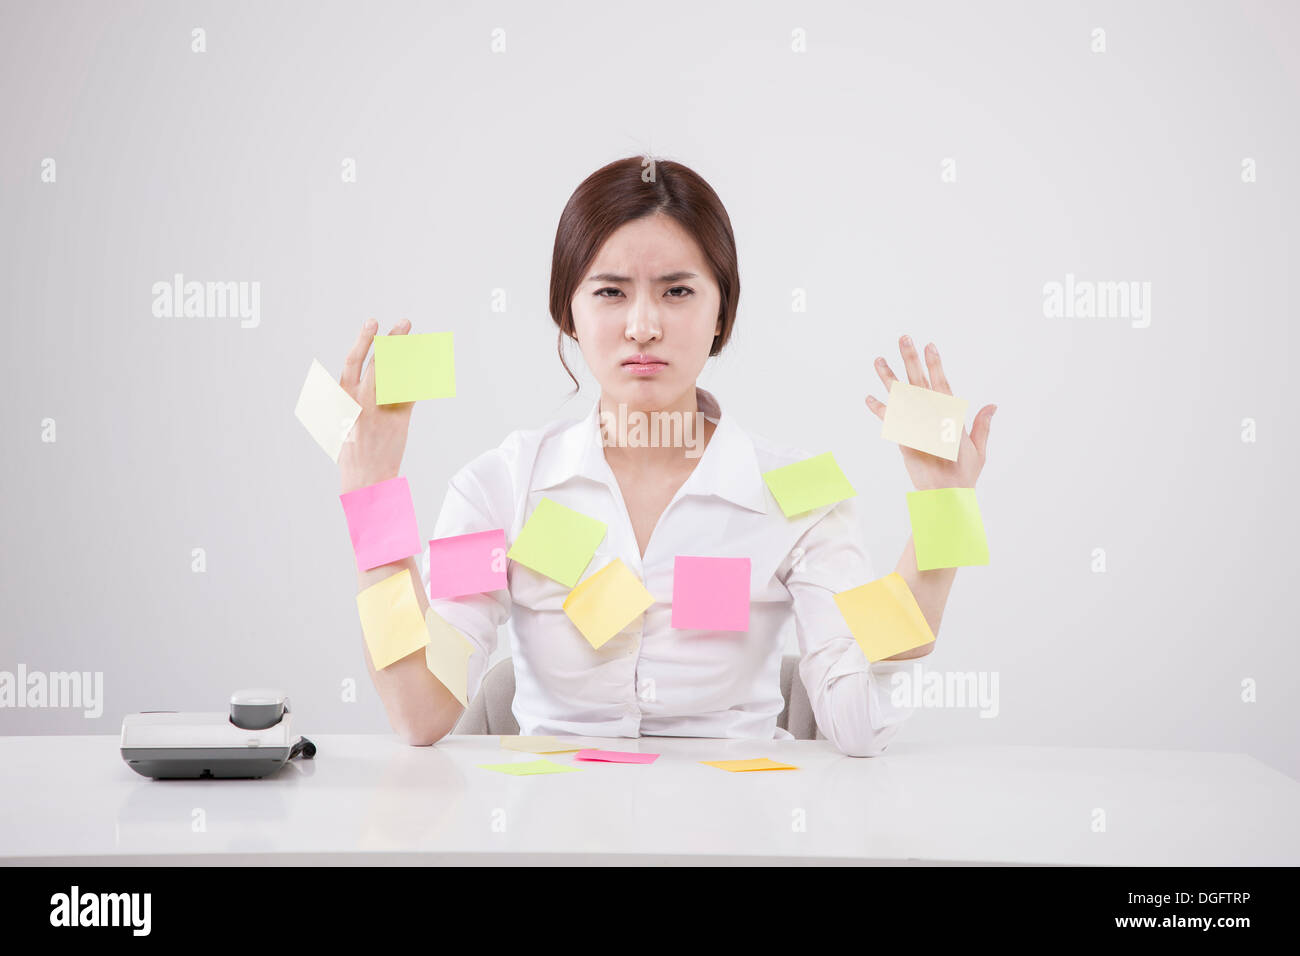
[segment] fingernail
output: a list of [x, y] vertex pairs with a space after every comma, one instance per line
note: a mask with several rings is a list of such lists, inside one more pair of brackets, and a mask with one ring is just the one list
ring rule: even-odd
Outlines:
[[912, 347], [912, 341], [909, 336], [904, 336], [902, 341], [905, 346]]

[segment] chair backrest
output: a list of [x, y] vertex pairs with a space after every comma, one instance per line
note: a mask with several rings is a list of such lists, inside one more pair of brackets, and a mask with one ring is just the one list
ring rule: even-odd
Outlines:
[[[515, 677], [511, 658], [504, 658], [491, 667], [484, 677], [480, 690], [453, 729], [453, 733], [462, 734], [518, 735], [520, 729], [511, 709], [515, 691]], [[798, 673], [798, 655], [783, 656], [780, 680], [785, 705], [777, 721], [778, 726], [789, 731], [796, 739], [814, 739], [817, 735], [817, 727], [808, 696]]]

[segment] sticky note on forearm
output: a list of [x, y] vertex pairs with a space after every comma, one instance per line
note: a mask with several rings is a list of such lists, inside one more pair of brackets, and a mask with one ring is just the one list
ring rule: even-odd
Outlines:
[[973, 488], [944, 488], [931, 490], [908, 492], [907, 498], [918, 571], [935, 569], [989, 564], [989, 552], [982, 519]]
[[674, 564], [671, 628], [723, 631], [747, 631], [749, 626], [751, 562], [749, 558], [723, 557], [708, 557], [677, 555]]
[[409, 569], [405, 568], [363, 590], [357, 595], [357, 603], [366, 642], [375, 668], [381, 669], [425, 647], [429, 641], [425, 620], [420, 613], [416, 591]]
[[336, 464], [342, 447], [361, 412], [361, 406], [337, 383], [318, 360], [313, 360], [301, 390], [295, 409], [295, 415], [315, 440]]
[[431, 399], [454, 397], [456, 393], [453, 348], [453, 332], [374, 336], [374, 353], [376, 404], [383, 405]]
[[952, 461], [957, 461], [968, 401], [895, 379], [892, 383], [882, 426], [882, 438]]
[[853, 636], [869, 662], [876, 662], [934, 641], [934, 636], [905, 579], [895, 572], [877, 580], [834, 595], [834, 599]]
[[855, 496], [856, 492], [835, 461], [830, 451], [817, 456], [763, 473], [763, 478], [786, 517], [795, 517], [815, 509]]
[[414, 507], [407, 479], [401, 476], [340, 494], [359, 570], [366, 570], [418, 554], [421, 544]]
[[427, 668], [444, 687], [454, 695], [463, 708], [469, 705], [467, 691], [469, 662], [473, 654], [474, 646], [462, 633], [447, 622], [433, 610], [433, 606], [426, 610], [425, 620], [429, 641], [425, 648]]
[[627, 626], [654, 603], [654, 598], [632, 571], [620, 559], [615, 558], [604, 568], [597, 572], [573, 589], [562, 604], [566, 614], [592, 646], [597, 649]]
[[608, 528], [603, 522], [568, 508], [548, 498], [543, 498], [536, 507], [507, 553], [507, 557], [570, 588], [580, 579]]

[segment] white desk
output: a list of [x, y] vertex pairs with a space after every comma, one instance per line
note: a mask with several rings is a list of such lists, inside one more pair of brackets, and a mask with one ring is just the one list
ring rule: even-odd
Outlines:
[[[882, 758], [843, 757], [826, 741], [760, 741], [671, 738], [591, 740], [612, 749], [662, 753], [654, 765], [583, 764], [579, 773], [516, 778], [481, 769], [475, 765], [536, 758], [500, 749], [496, 737], [453, 736], [430, 748], [409, 747], [392, 736], [310, 735], [319, 748], [314, 760], [295, 759], [274, 776], [258, 780], [155, 781], [137, 775], [121, 759], [116, 735], [0, 737], [0, 863], [83, 865], [640, 863], [644, 864], [1010, 863], [1130, 865], [1300, 865], [1300, 783], [1250, 757], [1235, 754], [1029, 747], [953, 749], [895, 743]], [[758, 756], [794, 763], [800, 770], [729, 773], [696, 761]], [[1106, 811], [1106, 832], [1092, 832], [1093, 807]], [[193, 832], [196, 807], [204, 813], [207, 832]], [[571, 764], [572, 753], [548, 758]]]

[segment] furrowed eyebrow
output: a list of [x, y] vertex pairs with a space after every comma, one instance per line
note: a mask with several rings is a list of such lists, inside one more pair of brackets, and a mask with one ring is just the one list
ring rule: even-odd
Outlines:
[[[600, 273], [589, 277], [588, 282], [628, 282], [632, 281], [630, 277], [609, 273]], [[655, 281], [662, 282], [673, 282], [697, 277], [697, 274], [685, 271], [678, 271], [661, 276]]]

